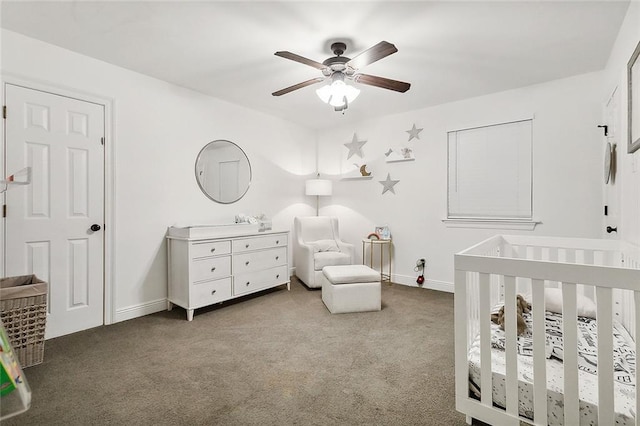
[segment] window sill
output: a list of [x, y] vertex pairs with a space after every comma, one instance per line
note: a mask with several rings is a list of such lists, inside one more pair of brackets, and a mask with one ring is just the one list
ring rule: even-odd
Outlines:
[[526, 230], [530, 231], [534, 229], [536, 225], [542, 223], [541, 221], [529, 220], [503, 219], [484, 219], [462, 218], [457, 219], [443, 219], [442, 221], [447, 227], [456, 228], [475, 228], [496, 229], [519, 230]]

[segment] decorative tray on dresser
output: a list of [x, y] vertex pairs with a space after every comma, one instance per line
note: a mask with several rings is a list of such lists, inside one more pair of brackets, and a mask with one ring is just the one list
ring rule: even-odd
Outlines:
[[285, 284], [290, 288], [288, 253], [288, 231], [258, 231], [257, 225], [241, 224], [232, 225], [177, 227], [170, 227], [168, 233], [168, 298], [167, 309], [171, 310], [174, 304], [187, 309], [187, 319], [192, 322], [195, 309]]

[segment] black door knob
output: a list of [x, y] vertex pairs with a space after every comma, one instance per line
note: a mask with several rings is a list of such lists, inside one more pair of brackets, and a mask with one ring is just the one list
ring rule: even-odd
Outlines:
[[92, 224], [94, 225], [91, 225], [90, 229], [95, 232], [100, 230], [101, 228], [101, 226], [97, 224]]
[[615, 227], [607, 226], [606, 230], [608, 234], [609, 233], [616, 232], [617, 234], [617, 227]]

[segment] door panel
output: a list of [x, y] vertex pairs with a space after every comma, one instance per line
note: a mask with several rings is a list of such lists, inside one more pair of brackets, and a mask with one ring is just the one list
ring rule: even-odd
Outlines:
[[31, 184], [24, 186], [15, 186], [6, 192], [7, 214], [5, 222], [5, 270], [7, 276], [34, 273], [49, 284], [49, 299], [46, 337], [50, 338], [101, 325], [104, 317], [104, 286], [103, 277], [104, 241], [103, 230], [95, 232], [89, 230], [92, 224], [104, 225], [104, 148], [102, 141], [104, 134], [104, 106], [28, 88], [7, 84], [5, 92], [7, 109], [6, 130], [6, 170], [9, 172], [31, 166]]

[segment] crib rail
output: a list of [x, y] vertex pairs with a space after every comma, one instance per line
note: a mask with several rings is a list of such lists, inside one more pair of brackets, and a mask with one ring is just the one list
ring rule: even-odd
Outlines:
[[[456, 403], [458, 411], [492, 424], [517, 424], [521, 421], [538, 425], [547, 425], [547, 389], [545, 339], [545, 287], [558, 287], [562, 292], [564, 355], [564, 424], [579, 424], [580, 410], [577, 344], [578, 340], [577, 295], [586, 295], [597, 302], [598, 424], [614, 424], [613, 335], [613, 319], [619, 320], [634, 338], [640, 323], [640, 311], [635, 309], [640, 301], [640, 255], [637, 247], [620, 241], [516, 236], [495, 236], [455, 255]], [[515, 301], [516, 293], [528, 293], [532, 302], [533, 336], [533, 420], [521, 417], [518, 412], [517, 312], [514, 304], [503, 301]], [[492, 390], [491, 333], [490, 315], [492, 307], [499, 303], [505, 304], [505, 390], [506, 400], [505, 409], [494, 407]], [[479, 335], [480, 363], [480, 401], [469, 396], [469, 347]], [[640, 397], [636, 391], [636, 407], [640, 407]], [[640, 426], [639, 416], [635, 416], [635, 425]], [[639, 345], [636, 338], [636, 354]]]

